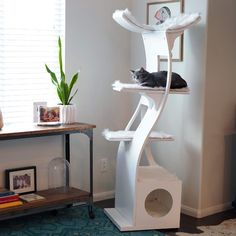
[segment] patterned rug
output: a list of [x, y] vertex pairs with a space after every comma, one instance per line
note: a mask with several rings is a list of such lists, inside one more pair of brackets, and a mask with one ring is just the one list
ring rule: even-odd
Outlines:
[[176, 233], [176, 235], [181, 236], [197, 235], [200, 236], [236, 236], [236, 219], [232, 219], [224, 221], [221, 224], [212, 226], [204, 226], [196, 227], [200, 230], [204, 232], [202, 233], [196, 234], [180, 233]]
[[125, 232], [122, 233], [117, 229], [105, 215], [102, 209], [96, 208], [94, 210], [95, 215], [95, 219], [89, 219], [88, 214], [87, 207], [73, 207], [59, 210], [57, 215], [55, 216], [51, 213], [44, 213], [32, 215], [4, 221], [0, 222], [0, 235], [3, 236], [117, 236], [121, 235], [128, 236], [165, 236], [162, 233], [155, 231]]

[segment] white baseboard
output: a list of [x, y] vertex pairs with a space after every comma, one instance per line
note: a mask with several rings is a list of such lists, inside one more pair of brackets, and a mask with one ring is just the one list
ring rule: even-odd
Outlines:
[[182, 205], [181, 210], [181, 212], [187, 215], [197, 218], [201, 218], [215, 214], [221, 212], [228, 210], [232, 208], [231, 203], [232, 202], [230, 202], [222, 204], [218, 205], [217, 205], [203, 209], [197, 209], [186, 206], [187, 205]]
[[114, 198], [115, 196], [115, 191], [106, 191], [108, 192], [95, 193], [93, 196], [94, 203], [95, 202], [105, 200]]

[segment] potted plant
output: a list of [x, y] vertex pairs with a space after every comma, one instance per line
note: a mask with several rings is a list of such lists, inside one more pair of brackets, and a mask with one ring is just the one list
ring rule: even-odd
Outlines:
[[66, 81], [66, 77], [63, 68], [62, 55], [62, 51], [61, 40], [59, 36], [58, 42], [59, 52], [59, 57], [58, 55], [59, 60], [60, 72], [60, 79], [58, 79], [55, 73], [51, 71], [47, 65], [45, 64], [46, 69], [49, 74], [50, 74], [52, 83], [56, 86], [57, 94], [60, 101], [60, 117], [61, 123], [66, 124], [74, 123], [76, 120], [76, 106], [75, 104], [71, 104], [71, 102], [78, 90], [77, 88], [74, 92], [72, 91], [78, 79], [78, 73], [75, 74], [69, 82]]

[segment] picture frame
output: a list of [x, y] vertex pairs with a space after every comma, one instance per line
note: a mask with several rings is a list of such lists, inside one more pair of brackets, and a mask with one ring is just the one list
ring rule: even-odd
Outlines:
[[[184, 13], [184, 0], [156, 0], [155, 2], [151, 2], [147, 3], [147, 24], [154, 25], [163, 23], [166, 18], [170, 16], [174, 17], [182, 13]], [[183, 61], [183, 48], [184, 38], [182, 34], [181, 36], [176, 39], [172, 52], [172, 60], [177, 62], [182, 61]], [[167, 58], [161, 56], [160, 60], [163, 61], [167, 61]]]
[[10, 191], [14, 191], [15, 193], [20, 194], [33, 193], [37, 191], [36, 172], [36, 166], [29, 166], [27, 167], [18, 168], [10, 169], [6, 169], [5, 172], [5, 188], [9, 189]]
[[60, 107], [58, 106], [44, 106], [40, 105], [39, 107], [38, 105], [38, 125], [60, 125]]

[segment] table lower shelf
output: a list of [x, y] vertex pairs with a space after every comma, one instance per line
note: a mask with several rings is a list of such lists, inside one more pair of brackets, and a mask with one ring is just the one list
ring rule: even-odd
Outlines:
[[52, 190], [46, 190], [35, 192], [39, 195], [45, 197], [45, 199], [31, 202], [24, 202], [24, 204], [20, 206], [12, 207], [1, 209], [0, 210], [0, 220], [3, 220], [17, 217], [27, 215], [48, 211], [54, 210], [66, 207], [67, 206], [77, 202], [88, 202], [89, 204], [89, 198], [90, 194], [88, 192], [74, 188], [70, 188], [66, 191], [62, 191], [62, 189]]

